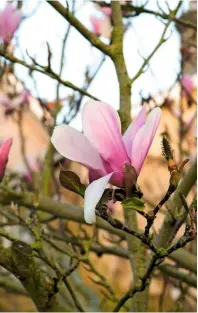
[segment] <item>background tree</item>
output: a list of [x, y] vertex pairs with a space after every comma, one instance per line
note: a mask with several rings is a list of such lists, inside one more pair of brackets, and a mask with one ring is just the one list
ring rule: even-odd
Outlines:
[[[148, 8], [148, 3], [137, 4], [130, 1], [92, 2], [93, 7], [100, 13], [90, 16], [90, 30], [78, 19], [79, 2], [46, 1], [53, 11], [62, 17], [65, 33], [60, 49], [61, 53], [59, 67], [54, 66], [53, 46], [46, 42], [46, 59], [42, 61], [28, 52], [22, 57], [15, 49], [20, 47], [17, 37], [28, 18], [37, 13], [37, 5], [30, 15], [25, 16], [24, 3], [20, 1], [12, 1], [0, 15], [1, 94], [2, 142], [8, 135], [14, 138], [11, 150], [4, 150], [5, 142], [0, 151], [0, 163], [4, 172], [8, 153], [10, 157], [6, 174], [0, 185], [0, 257], [1, 285], [0, 304], [5, 311], [4, 299], [6, 292], [11, 293], [9, 310], [15, 310], [16, 299], [22, 296], [30, 299], [25, 310], [52, 311], [117, 311], [121, 310], [139, 312], [172, 310], [176, 311], [195, 310], [196, 266], [196, 164], [195, 147], [196, 91], [192, 76], [196, 71], [195, 55], [196, 51], [196, 23], [191, 17], [196, 14], [194, 9], [180, 17], [181, 2], [177, 2], [173, 9], [167, 1], [165, 10], [158, 5], [158, 10], [154, 11]], [[148, 111], [159, 105], [162, 109], [162, 119], [156, 138], [138, 179], [133, 167], [125, 168], [125, 186], [108, 193], [112, 189], [106, 189], [96, 208], [97, 219], [95, 226], [88, 226], [85, 222], [83, 209], [83, 199], [85, 190], [89, 184], [87, 172], [82, 166], [64, 158], [58, 154], [50, 140], [54, 127], [60, 120], [67, 125], [76, 117], [84, 103], [84, 97], [100, 101], [95, 95], [91, 95], [89, 88], [100, 71], [106, 59], [110, 59], [114, 66], [119, 86], [119, 113], [123, 134], [131, 122], [132, 96], [134, 85], [150, 66], [150, 62], [170, 38], [172, 24], [176, 24], [181, 34], [181, 67], [174, 84], [167, 93], [161, 93], [160, 97], [141, 94], [141, 102]], [[134, 19], [143, 14], [155, 15], [164, 24], [161, 36], [148, 55], [143, 57], [142, 64], [135, 75], [131, 76], [123, 50], [124, 38]], [[88, 42], [100, 52], [100, 58], [95, 67], [88, 63], [81, 85], [76, 85], [71, 81], [64, 78], [64, 65], [67, 58], [67, 46], [72, 28], [76, 29]], [[53, 102], [45, 100], [39, 95], [41, 88], [35, 72], [53, 80], [56, 88], [56, 98]], [[155, 282], [161, 286], [157, 295], [157, 300], [153, 297], [152, 286]], [[24, 78], [18, 77], [17, 65], [27, 70]], [[177, 100], [172, 97], [172, 90], [176, 90]], [[30, 80], [34, 88], [30, 91]], [[79, 48], [79, 57], [83, 56]]]

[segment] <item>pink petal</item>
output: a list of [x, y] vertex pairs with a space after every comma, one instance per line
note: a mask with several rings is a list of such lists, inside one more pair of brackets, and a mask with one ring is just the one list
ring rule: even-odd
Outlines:
[[13, 4], [7, 4], [7, 5], [1, 13], [1, 20], [7, 21], [12, 15], [14, 11], [14, 9], [12, 5]]
[[185, 91], [184, 89], [185, 94], [187, 91], [187, 93], [191, 93], [193, 89], [194, 86], [193, 81], [190, 75], [184, 75], [182, 78], [181, 82], [184, 87]]
[[0, 149], [0, 181], [1, 181], [4, 175], [5, 170], [7, 162], [8, 162], [8, 157], [10, 150], [13, 141], [12, 138], [7, 139], [1, 146]]
[[[122, 172], [114, 171], [112, 176], [110, 182], [112, 185], [119, 187], [124, 187], [124, 172]], [[91, 182], [100, 178], [101, 176], [101, 171], [89, 169], [89, 181]], [[106, 173], [112, 173], [112, 168], [110, 172], [110, 170], [106, 171]]]
[[22, 12], [18, 10], [16, 10], [13, 15], [12, 20], [12, 28], [14, 31], [15, 32], [19, 26], [20, 23], [22, 19]]
[[115, 171], [114, 173], [113, 171], [113, 174], [110, 180], [110, 183], [115, 186], [120, 187], [124, 187], [124, 174], [123, 170], [122, 172]]
[[90, 16], [90, 20], [93, 28], [93, 32], [97, 35], [100, 35], [100, 28], [101, 22], [101, 18], [99, 18], [95, 16], [91, 15], [93, 16]]
[[11, 17], [13, 13], [13, 9], [14, 10], [11, 4], [8, 4], [5, 9], [1, 12], [0, 17], [0, 35], [5, 42], [7, 43], [10, 30], [10, 25]]
[[104, 160], [109, 163], [113, 171], [122, 171], [124, 163], [129, 161], [121, 134], [121, 126], [119, 117], [116, 111], [109, 105], [105, 103], [97, 101], [89, 100], [85, 105], [83, 109], [82, 116], [83, 130], [85, 135], [91, 143], [99, 153]]
[[[99, 172], [97, 169], [93, 169], [89, 168], [89, 181], [91, 182], [101, 177], [101, 173], [100, 169]], [[105, 172], [107, 174], [112, 172], [113, 171], [111, 167], [105, 160], [101, 158], [103, 166], [104, 166]]]
[[91, 183], [87, 188], [85, 192], [84, 203], [84, 218], [86, 222], [86, 223], [90, 224], [95, 223], [96, 220], [95, 211], [96, 206], [100, 199], [112, 175], [112, 173], [109, 174]]
[[103, 166], [101, 158], [98, 153], [88, 140], [82, 133], [71, 127], [64, 124], [55, 127], [51, 138], [51, 142], [59, 153], [70, 160], [78, 162], [90, 168], [100, 171], [100, 177], [106, 174], [105, 170]]
[[161, 115], [161, 109], [159, 108], [155, 108], [148, 116], [148, 117], [145, 124], [137, 133], [133, 141], [132, 148], [131, 159], [131, 163], [135, 168], [137, 172], [137, 174], [139, 174], [143, 165], [144, 161], [146, 157], [155, 135], [156, 132], [160, 123]]
[[139, 129], [145, 124], [146, 118], [146, 103], [142, 108], [139, 114], [138, 115], [132, 122], [127, 129], [123, 136], [123, 140], [129, 157], [130, 159], [131, 153], [132, 143], [135, 136]]
[[4, 10], [0, 15], [0, 35], [5, 43], [9, 43], [13, 36], [21, 21], [22, 17], [22, 15], [20, 11], [13, 8], [11, 4], [8, 4], [6, 8]]
[[105, 15], [110, 16], [112, 15], [112, 9], [109, 7], [105, 7], [101, 8], [101, 10]]

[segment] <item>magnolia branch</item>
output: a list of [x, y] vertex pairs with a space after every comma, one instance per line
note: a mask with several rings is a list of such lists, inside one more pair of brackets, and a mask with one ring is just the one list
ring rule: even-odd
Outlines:
[[[125, 60], [123, 52], [124, 28], [122, 17], [121, 5], [119, 1], [111, 1], [113, 30], [112, 31], [112, 46], [113, 52], [111, 57], [115, 67], [119, 84], [120, 103], [120, 107], [119, 112], [122, 128], [123, 134], [131, 122], [131, 86], [130, 79], [128, 74]], [[126, 238], [130, 255], [130, 262], [133, 273], [133, 277], [136, 282], [137, 277], [143, 266], [145, 253], [145, 248], [143, 244], [140, 245], [138, 250], [136, 245], [139, 245], [139, 241], [137, 240], [138, 236], [131, 236], [129, 231], [127, 236], [126, 234]], [[135, 299], [133, 307], [130, 309], [133, 311], [147, 311], [148, 295], [147, 291], [139, 297]], [[124, 209], [125, 221], [127, 221], [131, 231], [133, 228], [133, 235], [138, 233], [137, 218], [135, 211], [130, 212], [130, 218], [129, 218], [127, 210]], [[119, 227], [119, 221], [114, 222], [114, 227]], [[122, 227], [126, 227], [124, 224]], [[126, 230], [129, 230], [128, 226]]]
[[[129, 298], [133, 298], [135, 295], [137, 293], [145, 290], [147, 284], [149, 279], [150, 279], [152, 273], [156, 266], [160, 266], [159, 265], [162, 261], [163, 263], [164, 257], [159, 255], [155, 254], [152, 258], [143, 277], [139, 277], [139, 279], [135, 284], [135, 285], [132, 290], [129, 290], [125, 296], [121, 298], [114, 311], [115, 312], [119, 311], [121, 308]], [[160, 249], [161, 252], [166, 254], [163, 256], [166, 256], [176, 250], [184, 246], [190, 241], [194, 240], [196, 237], [196, 232], [192, 233], [188, 227], [186, 227], [186, 230], [183, 236], [178, 240], [176, 244], [171, 247], [166, 251], [162, 249]], [[178, 271], [175, 272], [175, 277], [178, 277]], [[171, 268], [172, 267], [168, 268], [169, 273], [171, 272]], [[193, 282], [195, 283], [196, 278]], [[167, 267], [165, 267], [166, 271]]]
[[123, 53], [123, 49], [124, 27], [123, 25], [121, 7], [119, 1], [111, 1], [112, 11], [112, 19], [113, 23], [112, 38], [112, 53], [111, 58], [114, 64], [116, 70], [117, 76], [119, 82], [120, 94], [120, 106], [119, 111], [122, 127], [122, 131], [123, 133], [131, 122], [131, 89], [130, 78], [129, 78]]
[[[147, 9], [143, 6], [139, 6], [130, 5], [132, 6], [128, 6], [129, 10], [133, 11], [136, 13], [134, 14], [132, 13], [131, 17], [136, 16], [140, 15], [138, 14], [144, 13], [154, 15], [157, 17], [159, 17], [165, 20], [169, 20], [169, 14], [167, 14], [164, 12], [162, 13], [158, 12], [148, 9]], [[176, 23], [184, 26], [190, 28], [197, 30], [197, 25], [190, 21], [191, 20], [187, 21], [182, 19], [175, 16], [174, 18], [173, 16], [173, 21]]]
[[[175, 270], [175, 268], [168, 265], [163, 265], [159, 263], [159, 260], [164, 259], [156, 255], [153, 259], [145, 274], [137, 283], [134, 288], [123, 297], [120, 300], [115, 310], [116, 311], [130, 298], [134, 296], [138, 292], [144, 290], [144, 289], [153, 269], [158, 265], [160, 270], [161, 270], [169, 275], [189, 284], [191, 286], [196, 287], [196, 276], [189, 276], [179, 271]], [[13, 244], [18, 245], [24, 249], [30, 253], [31, 249], [35, 250], [35, 256], [41, 258], [42, 262], [43, 261], [57, 273], [58, 277], [58, 281], [63, 280], [68, 288], [77, 307], [80, 311], [84, 311], [82, 307], [75, 295], [75, 293], [68, 281], [68, 277], [78, 266], [79, 262], [77, 262], [68, 270], [64, 273], [60, 272], [58, 268], [42, 253], [38, 247], [38, 245], [34, 248], [31, 247], [35, 246], [33, 244], [30, 246], [23, 242], [19, 241], [11, 236], [5, 232], [1, 231], [0, 235], [13, 242]], [[90, 247], [90, 250], [99, 253], [110, 253], [114, 254], [113, 249], [108, 247], [103, 247], [98, 244], [95, 244], [95, 248]], [[67, 240], [75, 245], [74, 238], [73, 237], [70, 239], [66, 237], [64, 238], [59, 235], [55, 232], [55, 239], [61, 240], [65, 242]], [[117, 254], [123, 257], [128, 258], [128, 253], [125, 249], [121, 249], [119, 254], [119, 247], [117, 250]], [[59, 246], [52, 244], [52, 247], [56, 249], [62, 253], [66, 252], [64, 250], [60, 250]], [[51, 236], [50, 237], [46, 237], [49, 244], [51, 244], [50, 240]], [[17, 285], [15, 288], [13, 285], [13, 292], [15, 289], [18, 293]], [[79, 245], [83, 246], [82, 241], [82, 237]], [[111, 287], [105, 284], [108, 289]], [[29, 227], [29, 224], [25, 225]], [[176, 244], [176, 245], [178, 249], [178, 244]], [[19, 294], [21, 291], [19, 289]], [[8, 269], [8, 265], [6, 268]], [[12, 271], [12, 273], [16, 273]], [[12, 289], [10, 285], [11, 291]], [[5, 284], [6, 287], [6, 281]]]
[[169, 39], [167, 38], [165, 38], [167, 31], [170, 25], [178, 11], [181, 6], [182, 2], [179, 2], [175, 10], [171, 11], [169, 15], [168, 21], [166, 25], [159, 41], [155, 48], [153, 50], [147, 58], [146, 57], [142, 65], [139, 70], [134, 76], [131, 80], [131, 84], [133, 84], [136, 79], [142, 74], [144, 73], [145, 68], [148, 64], [151, 59], [162, 45]]
[[[63, 307], [58, 303], [56, 295], [53, 290], [54, 285], [47, 284], [46, 277], [45, 273], [39, 270], [33, 258], [32, 249], [26, 244], [20, 241], [16, 241], [12, 243], [11, 247], [9, 248], [0, 247], [0, 265], [16, 276], [21, 282], [24, 287], [31, 296], [32, 299], [37, 307], [39, 311], [57, 311], [64, 312], [66, 308]], [[54, 297], [50, 296], [54, 295]]]
[[13, 293], [17, 295], [24, 295], [28, 297], [28, 295], [26, 291], [23, 287], [18, 284], [20, 283], [18, 283], [9, 277], [1, 277], [0, 280], [0, 288], [4, 289], [5, 290], [9, 293]]
[[186, 197], [197, 179], [197, 159], [196, 159], [184, 177], [180, 182], [179, 185], [173, 195], [171, 199], [167, 202], [167, 206], [169, 210], [166, 215], [162, 226], [158, 235], [159, 236], [156, 236], [154, 240], [155, 244], [159, 247], [166, 247], [170, 237], [174, 238], [172, 234], [172, 230], [174, 229], [174, 226], [177, 222], [177, 220], [173, 220], [173, 218], [170, 214], [169, 212], [172, 212], [173, 216], [176, 212], [176, 208], [181, 208], [182, 202], [181, 204], [180, 193]]
[[[145, 227], [144, 235], [147, 237], [148, 235], [149, 237], [149, 232], [152, 226], [154, 221], [157, 216], [157, 214], [161, 208], [169, 199], [173, 193], [176, 189], [177, 188], [176, 185], [172, 184], [171, 183], [171, 176], [170, 177], [170, 183], [168, 187], [168, 189], [165, 195], [162, 199], [154, 209], [150, 211], [150, 214], [147, 214], [147, 224]], [[182, 223], [180, 225], [178, 229], [178, 230], [185, 221], [187, 217], [187, 215], [185, 219], [182, 219]], [[175, 172], [170, 175], [172, 175], [174, 176], [175, 174]], [[179, 176], [179, 172], [177, 172], [176, 175], [178, 174]]]
[[[78, 238], [73, 235], [72, 236], [64, 235], [64, 236], [59, 234], [50, 227], [50, 233], [41, 235], [41, 238], [49, 244], [55, 249], [59, 252], [67, 254], [71, 257], [71, 255], [67, 253], [66, 249], [61, 249], [59, 245], [56, 244], [56, 242], [60, 242], [70, 243], [74, 246], [79, 247], [82, 255], [86, 253], [82, 237]], [[196, 274], [197, 271], [196, 266], [196, 259], [189, 251], [182, 249], [173, 252], [169, 257], [181, 266], [187, 269]], [[102, 256], [104, 254], [109, 254], [121, 257], [127, 259], [129, 256], [128, 251], [124, 248], [115, 246], [109, 247], [111, 246], [104, 246], [98, 243], [92, 242], [88, 250], [95, 252], [98, 256]], [[12, 216], [10, 223], [4, 223], [1, 227], [7, 226], [18, 225], [19, 222], [15, 216]], [[14, 242], [16, 240], [12, 236], [5, 232], [6, 231], [0, 230], [0, 236], [6, 237], [5, 238]], [[40, 223], [43, 224], [52, 221], [52, 218], [45, 220], [40, 220]], [[1, 215], [5, 210], [9, 212], [9, 207], [5, 206], [0, 211]], [[21, 226], [27, 227], [28, 225], [23, 222]], [[10, 216], [6, 216], [10, 221]], [[64, 218], [60, 213], [60, 217]], [[162, 270], [163, 272], [163, 267]]]
[[95, 47], [105, 54], [110, 56], [111, 55], [111, 51], [110, 46], [107, 45], [102, 42], [94, 33], [90, 31], [70, 12], [69, 13], [69, 9], [63, 6], [60, 2], [56, 1], [47, 1], [55, 10], [73, 26], [79, 31], [81, 35], [82, 35]]
[[[77, 207], [70, 205], [58, 203], [50, 198], [44, 197], [40, 197], [38, 205], [36, 210], [42, 210], [42, 211], [50, 213], [54, 215], [84, 223], [83, 212], [79, 211]], [[162, 254], [160, 250], [158, 251], [151, 243], [150, 245], [150, 240], [143, 235], [131, 230], [120, 222], [116, 220], [110, 221], [112, 228], [108, 227], [109, 226], [100, 220], [97, 223], [98, 227], [100, 227], [123, 237], [123, 230], [139, 239], [145, 244], [156, 254], [163, 257], [168, 255], [170, 251], [172, 251], [176, 248], [171, 248], [171, 250], [167, 252], [163, 251]], [[21, 205], [25, 205], [26, 207], [33, 208], [35, 199], [34, 195], [30, 193], [17, 193], [11, 190], [9, 190], [4, 188], [0, 194], [1, 203], [8, 204], [12, 201]], [[109, 223], [108, 217], [103, 216], [104, 217]], [[118, 228], [118, 231], [115, 231], [114, 228]], [[185, 176], [185, 180], [189, 179], [187, 174], [187, 179]], [[182, 245], [180, 243], [180, 247], [183, 246], [183, 242]], [[188, 172], [191, 173], [191, 171]]]
[[84, 90], [76, 86], [70, 82], [65, 80], [64, 80], [50, 68], [47, 66], [43, 66], [37, 63], [37, 65], [32, 64], [32, 65], [29, 64], [24, 61], [19, 59], [12, 55], [7, 52], [3, 51], [3, 49], [0, 49], [0, 56], [8, 60], [12, 63], [16, 63], [21, 65], [29, 69], [31, 73], [32, 72], [35, 71], [43, 74], [53, 79], [54, 79], [63, 85], [69, 88], [79, 92], [85, 96], [89, 97], [95, 100], [99, 100]]
[[[164, 20], [168, 20], [169, 18], [169, 14], [154, 11], [146, 8], [145, 5], [137, 6], [134, 5], [130, 3], [131, 4], [127, 3], [121, 6], [124, 17], [134, 17], [138, 16], [143, 13], [149, 14], [158, 17], [162, 18]], [[180, 18], [174, 17], [173, 20], [176, 23], [192, 29], [197, 30], [197, 25], [190, 21], [191, 20], [186, 21], [186, 20]], [[107, 3], [102, 1], [100, 1], [100, 6], [102, 7], [106, 7], [111, 6]], [[92, 2], [98, 3], [98, 1], [94, 1]]]
[[[178, 270], [173, 266], [171, 266], [167, 264], [159, 264], [158, 268], [164, 273], [165, 273], [171, 276], [179, 279], [187, 283], [191, 286], [196, 288], [197, 284], [196, 279], [196, 272], [194, 274], [194, 270], [196, 271], [196, 257], [194, 257], [194, 266], [193, 275], [190, 276]], [[125, 259], [129, 259], [129, 253], [127, 249], [121, 247], [115, 246], [105, 246], [98, 243], [93, 243], [90, 245], [89, 250], [93, 252], [94, 252], [100, 257], [106, 254], [113, 255], [121, 257]], [[55, 232], [51, 237], [55, 240], [70, 243], [75, 246], [81, 247], [80, 248], [80, 250], [82, 254], [86, 254], [86, 251], [84, 247], [83, 240], [82, 238], [78, 238], [65, 236], [63, 237], [59, 235]], [[189, 266], [192, 261], [192, 254], [186, 250], [186, 252], [185, 250], [187, 260], [186, 265]], [[180, 266], [186, 268], [184, 264], [180, 264]], [[181, 248], [178, 252], [182, 254], [182, 250]], [[191, 271], [193, 269], [188, 267], [187, 269]], [[59, 247], [56, 248], [59, 249]]]
[[[192, 233], [191, 229], [187, 224], [186, 229], [183, 237], [180, 238], [175, 245], [167, 249], [157, 248], [151, 243], [151, 239], [149, 237], [145, 237], [144, 234], [139, 233], [130, 229], [124, 225], [119, 221], [112, 219], [108, 220], [108, 215], [101, 215], [101, 217], [107, 220], [113, 227], [126, 232], [142, 241], [142, 243], [148, 246], [154, 253], [154, 255], [144, 275], [139, 277], [131, 291], [121, 298], [115, 309], [115, 311], [120, 309], [125, 303], [129, 298], [132, 298], [138, 293], [145, 290], [148, 281], [151, 275], [154, 268], [162, 262], [166, 256], [186, 245], [186, 243], [194, 239], [197, 233]], [[22, 204], [29, 207], [35, 207], [34, 200], [34, 196], [29, 194], [29, 198], [27, 198], [27, 194], [21, 195], [6, 188], [7, 187], [2, 187], [2, 193], [0, 193], [1, 203], [9, 204], [11, 200], [21, 205]], [[63, 280], [69, 290], [76, 305], [79, 310], [83, 312], [83, 309], [78, 302], [73, 290], [72, 290], [68, 284], [68, 281], [65, 274], [61, 273], [55, 265], [51, 263], [47, 257], [41, 253], [40, 246], [37, 241], [35, 251], [41, 259], [56, 272], [58, 276], [58, 280]], [[19, 241], [1, 230], [0, 235], [12, 241], [14, 246], [25, 247], [25, 252], [27, 249], [29, 255], [34, 245], [31, 247], [24, 243]], [[31, 226], [31, 230], [35, 236], [36, 240], [40, 240], [41, 236]], [[48, 306], [49, 300], [49, 296], [51, 300], [51, 293], [47, 296], [48, 298], [44, 304], [38, 303], [38, 306], [44, 305], [44, 307]], [[16, 275], [18, 275], [18, 270], [17, 272], [10, 268], [6, 267], [9, 270]], [[40, 198], [37, 205], [37, 210], [41, 204], [42, 200]], [[77, 267], [73, 266], [72, 270], [67, 271], [68, 275]], [[182, 281], [187, 281], [186, 276], [181, 277]], [[52, 294], [56, 294], [57, 287], [53, 287], [55, 288]], [[31, 295], [36, 304], [37, 302], [33, 295]], [[19, 273], [24, 277], [25, 273], [21, 272]], [[25, 225], [30, 227], [30, 224], [27, 225], [25, 221]], [[188, 174], [186, 179], [189, 181]], [[55, 308], [58, 304], [55, 302]], [[175, 274], [175, 275], [179, 276], [179, 273]], [[190, 284], [194, 284], [192, 280]], [[190, 180], [192, 185], [192, 178], [191, 180]], [[25, 287], [28, 288], [26, 285], [25, 283]], [[171, 272], [171, 269], [168, 270]]]
[[[196, 230], [193, 225], [193, 223], [189, 224], [187, 222], [185, 231], [183, 236], [172, 246], [167, 249], [164, 249], [163, 246], [158, 244], [159, 249], [157, 254], [153, 249], [151, 250], [155, 253], [152, 258], [143, 277], [139, 277], [139, 280], [135, 284], [132, 290], [129, 291], [125, 296], [121, 298], [114, 311], [119, 311], [120, 309], [129, 298], [133, 298], [136, 293], [145, 290], [147, 282], [150, 277], [152, 272], [156, 265], [159, 265], [159, 262], [163, 261], [163, 255], [164, 253], [164, 257], [181, 247], [185, 246], [188, 242], [193, 240], [196, 236]], [[186, 176], [180, 184], [176, 194], [181, 196], [181, 192], [182, 190], [186, 195], [191, 188], [193, 183], [196, 179], [196, 172], [195, 170], [196, 166], [196, 162], [189, 171]], [[145, 231], [147, 236], [150, 227], [146, 227]], [[155, 210], [155, 214], [159, 210], [158, 205]], [[162, 236], [162, 238], [167, 240], [167, 237]], [[172, 222], [169, 231], [173, 227]], [[159, 250], [162, 254], [160, 257]], [[182, 198], [184, 202], [186, 198]], [[150, 226], [150, 223], [146, 225]], [[164, 226], [166, 228], [166, 222]], [[161, 231], [159, 236], [160, 238]], [[155, 237], [158, 238], [158, 235]], [[190, 216], [190, 211], [189, 214]]]
[[[76, 206], [67, 204], [62, 204], [47, 197], [41, 196], [37, 205], [37, 209], [54, 215], [60, 217], [82, 223], [85, 223], [82, 209]], [[11, 190], [7, 188], [3, 188], [0, 193], [0, 199], [2, 204], [7, 204], [9, 205], [11, 201], [18, 204], [23, 205], [29, 208], [34, 208], [34, 201], [36, 200], [34, 194], [26, 192], [27, 193], [18, 193]], [[196, 161], [190, 169], [181, 182], [173, 197], [170, 201], [169, 207], [171, 203], [175, 204], [175, 199], [178, 192], [182, 192], [182, 194], [186, 196], [196, 180]], [[104, 229], [119, 236], [125, 240], [125, 235], [122, 229], [124, 225], [120, 222], [115, 221], [111, 226], [106, 222], [100, 219], [97, 219], [96, 227]], [[129, 230], [133, 236], [135, 234], [137, 238], [142, 239], [142, 237], [145, 242], [145, 244], [149, 245], [147, 238], [146, 241], [143, 235], [138, 235], [138, 233]], [[159, 238], [162, 236], [160, 231]], [[161, 245], [156, 244], [159, 248]], [[177, 198], [179, 202], [181, 198]], [[127, 230], [127, 227], [124, 229]], [[158, 235], [156, 238], [158, 239]], [[170, 236], [170, 230], [169, 233]]]

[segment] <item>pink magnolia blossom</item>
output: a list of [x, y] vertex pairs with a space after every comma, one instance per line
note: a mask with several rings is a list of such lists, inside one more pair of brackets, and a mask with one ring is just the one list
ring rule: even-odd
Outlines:
[[135, 168], [138, 176], [140, 172], [160, 122], [161, 114], [161, 108], [156, 108], [146, 117], [146, 106], [144, 106], [138, 116], [131, 124], [122, 137], [121, 132], [121, 124], [117, 111], [107, 104], [97, 101], [90, 100], [84, 106], [82, 114], [82, 121], [84, 134], [67, 125], [63, 124], [55, 127], [51, 140], [55, 148], [60, 154], [69, 159], [80, 163], [86, 166], [89, 170], [89, 178], [91, 183], [85, 191], [84, 206], [84, 213], [85, 221], [90, 224], [95, 222], [95, 208], [103, 193], [108, 183], [120, 187], [124, 187], [124, 167], [126, 163], [130, 164]]
[[185, 74], [182, 78], [181, 82], [184, 88], [184, 92], [185, 94], [187, 93], [191, 93], [193, 89], [194, 86], [193, 81], [191, 77], [192, 76], [186, 75]]
[[13, 141], [12, 138], [10, 138], [6, 140], [0, 147], [0, 181], [2, 181], [2, 179], [3, 179], [6, 166], [6, 165], [8, 161], [8, 157], [10, 150]]
[[112, 9], [109, 7], [102, 7], [101, 10], [105, 15], [110, 16], [112, 15]]
[[0, 36], [4, 42], [4, 43], [9, 44], [9, 43], [11, 40], [21, 21], [22, 17], [22, 15], [20, 11], [19, 10], [15, 10], [11, 4], [8, 4], [4, 10], [0, 13]]
[[0, 104], [2, 104], [5, 108], [5, 113], [7, 114], [15, 110], [16, 109], [23, 107], [28, 101], [30, 96], [29, 92], [26, 90], [25, 89], [22, 93], [11, 99], [11, 98], [4, 94], [0, 95]]
[[101, 21], [102, 23], [101, 17], [98, 17], [94, 15], [92, 15], [91, 14], [90, 19], [92, 25], [93, 31], [94, 34], [99, 35], [101, 34]]

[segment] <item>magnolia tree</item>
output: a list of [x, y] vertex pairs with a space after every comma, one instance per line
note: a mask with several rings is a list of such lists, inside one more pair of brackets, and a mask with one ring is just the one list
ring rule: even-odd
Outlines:
[[[148, 169], [143, 166], [164, 114], [164, 107], [171, 107], [171, 103], [166, 99], [160, 108], [154, 98], [144, 99], [142, 108], [135, 118], [131, 117], [131, 92], [134, 82], [143, 74], [152, 58], [167, 39], [167, 32], [172, 22], [196, 34], [196, 26], [192, 21], [177, 17], [182, 3], [178, 1], [173, 10], [167, 5], [166, 13], [159, 7], [157, 12], [146, 9], [146, 3], [138, 7], [131, 1], [94, 2], [101, 15], [90, 15], [91, 31], [76, 18], [74, 6], [56, 1], [45, 1], [69, 24], [62, 47], [63, 53], [71, 26], [75, 28], [90, 44], [112, 60], [115, 68], [119, 85], [119, 108], [118, 112], [109, 104], [102, 102], [86, 91], [97, 73], [101, 65], [92, 76], [88, 71], [83, 88], [63, 79], [62, 70], [64, 62], [64, 52], [62, 55], [60, 72], [54, 72], [51, 63], [52, 52], [48, 43], [47, 67], [37, 62], [35, 58], [29, 56], [29, 63], [15, 55], [12, 41], [25, 16], [23, 10], [23, 2], [17, 1], [7, 5], [0, 14], [0, 31], [1, 81], [6, 74], [8, 68], [18, 64], [28, 69], [30, 78], [33, 72], [38, 72], [55, 80], [57, 84], [57, 98], [52, 107], [48, 103], [38, 98], [43, 114], [43, 127], [49, 135], [49, 140], [43, 160], [33, 164], [28, 160], [20, 119], [27, 109], [32, 96], [25, 83], [22, 91], [11, 94], [1, 94], [0, 102], [4, 109], [5, 116], [18, 116], [22, 143], [21, 148], [26, 170], [25, 176], [10, 169], [4, 174], [13, 142], [12, 138], [5, 139], [0, 148], [0, 238], [0, 287], [18, 296], [25, 295], [31, 299], [37, 311], [119, 311], [146, 312], [151, 310], [149, 299], [152, 278], [157, 276], [165, 282], [161, 292], [161, 312], [166, 299], [166, 288], [176, 287], [179, 292], [178, 302], [167, 309], [181, 311], [189, 296], [195, 297], [190, 291], [196, 287], [196, 256], [194, 251], [196, 234], [196, 199], [194, 186], [196, 182], [196, 158], [191, 156], [189, 151], [183, 151], [182, 144], [190, 124], [185, 126], [182, 118], [183, 106], [176, 114], [180, 127], [180, 162], [176, 161], [169, 133], [161, 134], [161, 161], [165, 166], [170, 179], [165, 192], [158, 203], [147, 203], [144, 190], [139, 183], [139, 175]], [[143, 62], [137, 73], [131, 78], [128, 73], [123, 52], [123, 43], [124, 35], [133, 17], [144, 13], [154, 15], [164, 23], [164, 30], [157, 44]], [[121, 260], [119, 266], [128, 258], [132, 274], [131, 285], [127, 292], [118, 292], [115, 285], [111, 284], [102, 270], [98, 270], [93, 258], [93, 254], [98, 256], [97, 263], [101, 263], [101, 257], [113, 255]], [[192, 57], [195, 47], [193, 43], [182, 49], [183, 55], [181, 69], [177, 79], [181, 87], [181, 99], [185, 98], [195, 104], [195, 100], [192, 95], [193, 84], [190, 76], [183, 75], [182, 69], [188, 59]], [[59, 96], [60, 85], [73, 89], [73, 95], [66, 98], [74, 113], [72, 117], [66, 116], [64, 123], [57, 125], [57, 116], [62, 107], [62, 101]], [[81, 114], [83, 129], [82, 133], [68, 125], [79, 110], [84, 96], [90, 97], [83, 107]], [[82, 208], [67, 201], [62, 195], [61, 186], [85, 199]], [[83, 183], [78, 175], [67, 166], [69, 161], [83, 165], [87, 170], [87, 184]], [[155, 220], [162, 211], [164, 219], [157, 231], [153, 228]], [[99, 236], [103, 229], [109, 237], [109, 243], [104, 246]], [[122, 207], [123, 219], [115, 218], [118, 203]], [[85, 267], [88, 274], [86, 279], [81, 277], [79, 267]], [[88, 278], [96, 287], [94, 292], [87, 285]], [[109, 40], [108, 44], [102, 39], [103, 31]], [[143, 227], [139, 225], [139, 216], [143, 221]], [[127, 279], [119, 275], [118, 280]], [[155, 160], [149, 166], [154, 168]], [[149, 101], [154, 103], [152, 110]], [[191, 199], [186, 198], [191, 192]], [[107, 28], [104, 30], [104, 20]]]

